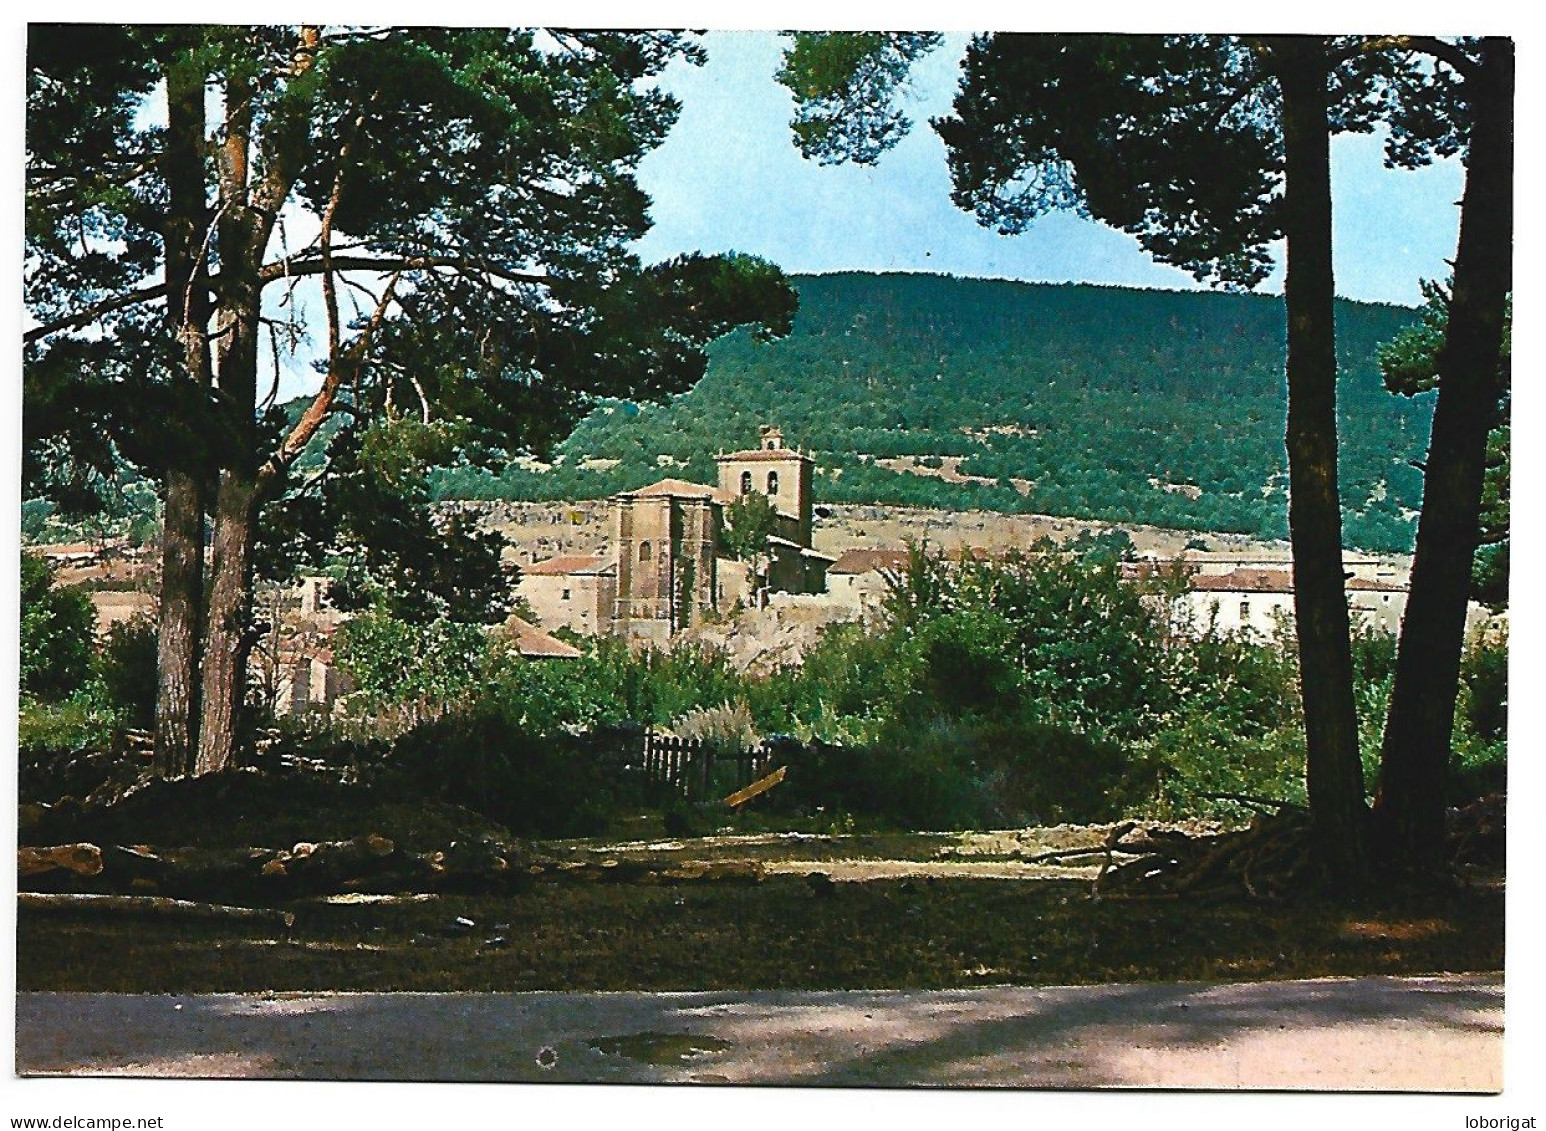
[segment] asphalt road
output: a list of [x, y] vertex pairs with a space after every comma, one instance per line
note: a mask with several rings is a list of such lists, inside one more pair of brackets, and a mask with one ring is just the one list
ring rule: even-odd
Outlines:
[[1104, 1087], [1496, 1092], [1503, 1084], [1503, 987], [1501, 974], [1419, 978], [1366, 978], [1231, 984], [1176, 984], [1041, 988], [993, 987], [963, 991], [884, 992], [155, 995], [18, 993], [16, 1070], [21, 1074], [468, 1081], [675, 1082], [857, 1086], [927, 1085], [1080, 1088]]

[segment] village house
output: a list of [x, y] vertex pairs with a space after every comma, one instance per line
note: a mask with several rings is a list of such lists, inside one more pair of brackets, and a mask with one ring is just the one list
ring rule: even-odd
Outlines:
[[[1238, 568], [1222, 574], [1198, 573], [1191, 576], [1188, 592], [1181, 598], [1180, 620], [1200, 627], [1212, 624], [1226, 631], [1252, 630], [1263, 635], [1271, 635], [1280, 621], [1292, 622], [1294, 595], [1292, 570], [1279, 569]], [[1358, 620], [1379, 631], [1398, 634], [1407, 599], [1407, 589], [1392, 582], [1352, 575], [1345, 583], [1350, 608]]]
[[598, 635], [608, 630], [616, 594], [617, 565], [602, 556], [568, 555], [548, 559], [521, 569], [515, 592], [539, 623], [551, 630], [564, 627], [582, 635]]
[[635, 491], [613, 497], [613, 546], [616, 557], [616, 592], [610, 620], [610, 633], [633, 640], [661, 643], [719, 607], [721, 593], [716, 569], [722, 516], [721, 504], [714, 488], [669, 478]]
[[857, 616], [880, 607], [890, 590], [893, 580], [905, 571], [908, 561], [907, 550], [858, 548], [846, 550], [836, 559], [827, 572], [829, 600]]
[[331, 580], [322, 576], [303, 576], [288, 586], [266, 589], [260, 594], [259, 616], [272, 626], [253, 652], [251, 673], [276, 715], [291, 716], [330, 711], [336, 701], [354, 689], [350, 680], [335, 662], [332, 645], [334, 633], [346, 617], [327, 601]]
[[[1292, 571], [1292, 555], [1285, 549], [1274, 556], [1263, 553], [1251, 555], [1205, 551], [1185, 551], [1179, 558], [1192, 573], [1205, 576], [1224, 575], [1243, 570], [1276, 571]], [[1354, 551], [1343, 551], [1343, 570], [1350, 579], [1387, 583], [1400, 587], [1409, 579], [1409, 568], [1394, 560]]]
[[39, 545], [35, 550], [54, 567], [76, 567], [94, 565], [100, 562], [104, 555], [104, 547], [101, 543], [78, 542]]
[[274, 714], [282, 716], [300, 716], [314, 712], [328, 713], [338, 700], [353, 690], [352, 680], [335, 664], [330, 633], [306, 635], [282, 642], [278, 648], [276, 665], [272, 674]]

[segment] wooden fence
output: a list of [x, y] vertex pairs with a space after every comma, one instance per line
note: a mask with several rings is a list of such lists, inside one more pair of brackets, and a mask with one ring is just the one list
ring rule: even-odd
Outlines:
[[686, 739], [645, 731], [638, 765], [649, 800], [662, 800], [674, 793], [693, 801], [716, 801], [751, 784], [771, 769], [772, 749], [767, 741], [749, 749], [726, 751], [699, 739]]

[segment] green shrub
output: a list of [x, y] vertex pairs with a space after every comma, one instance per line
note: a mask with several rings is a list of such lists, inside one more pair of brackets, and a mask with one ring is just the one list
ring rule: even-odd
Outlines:
[[581, 836], [604, 832], [616, 814], [619, 801], [617, 775], [608, 772], [604, 761], [584, 739], [564, 734], [535, 735], [524, 731], [499, 702], [480, 701], [415, 728], [397, 739], [389, 759], [392, 774], [412, 790], [468, 807], [522, 836]]
[[94, 665], [107, 701], [127, 726], [148, 730], [153, 726], [157, 693], [157, 630], [155, 622], [148, 616], [141, 615], [111, 626], [95, 658]]
[[336, 648], [339, 665], [355, 682], [363, 706], [372, 711], [395, 709], [411, 721], [435, 717], [471, 696], [481, 685], [490, 647], [482, 625], [441, 620], [423, 624], [409, 623], [382, 609], [373, 609], [348, 620], [337, 633]]
[[46, 702], [24, 695], [20, 701], [18, 721], [18, 750], [23, 758], [67, 751], [105, 751], [112, 747], [119, 727], [119, 719], [100, 684], [87, 683], [64, 701]]
[[54, 586], [54, 569], [40, 556], [22, 553], [20, 582], [19, 671], [21, 692], [42, 701], [59, 702], [74, 694], [88, 678], [95, 627], [95, 610], [88, 595], [76, 589]]
[[1508, 711], [1508, 641], [1506, 629], [1498, 628], [1475, 635], [1468, 643], [1463, 657], [1461, 676], [1466, 695], [1464, 712], [1460, 712], [1460, 718], [1478, 738], [1490, 742], [1503, 740], [1506, 736]]
[[1021, 826], [1034, 824], [1095, 823], [1115, 820], [1149, 797], [1156, 777], [1151, 765], [1116, 743], [1029, 720], [994, 720], [978, 722], [970, 736], [984, 789], [987, 824]]
[[905, 636], [897, 632], [870, 632], [857, 622], [830, 626], [797, 667], [786, 667], [747, 687], [747, 700], [764, 732], [795, 734], [803, 739], [862, 746], [873, 742], [898, 705], [910, 696], [912, 657], [907, 653]]
[[938, 716], [890, 725], [876, 743], [852, 746], [786, 742], [775, 745], [773, 763], [790, 765], [789, 777], [770, 798], [771, 806], [808, 816], [821, 812], [850, 814], [887, 827], [912, 830], [935, 830], [1066, 822], [1110, 821], [1151, 795], [1154, 777], [1148, 763], [1112, 743], [1024, 718]]
[[1203, 712], [1162, 730], [1147, 745], [1145, 753], [1156, 783], [1149, 803], [1141, 808], [1149, 815], [1163, 819], [1195, 817], [1239, 818], [1251, 810], [1222, 796], [1228, 794], [1305, 804], [1305, 750], [1303, 732], [1296, 724], [1253, 735], [1241, 735]]
[[679, 796], [673, 796], [664, 806], [662, 813], [664, 833], [672, 837], [698, 837], [707, 835], [714, 830], [715, 825], [705, 805], [696, 805]]
[[1479, 633], [1469, 640], [1462, 659], [1461, 682], [1455, 718], [1449, 799], [1451, 803], [1462, 803], [1480, 795], [1506, 788], [1507, 769], [1508, 669], [1508, 640], [1505, 628], [1495, 627]]

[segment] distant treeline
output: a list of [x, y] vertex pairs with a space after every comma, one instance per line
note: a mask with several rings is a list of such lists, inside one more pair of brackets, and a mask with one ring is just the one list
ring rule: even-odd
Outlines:
[[[802, 304], [793, 335], [768, 345], [737, 333], [713, 348], [708, 373], [695, 389], [662, 405], [604, 404], [558, 450], [558, 466], [543, 472], [514, 462], [497, 473], [468, 466], [439, 470], [433, 486], [438, 497], [548, 500], [602, 497], [667, 475], [713, 482], [715, 452], [751, 445], [759, 423], [778, 422], [788, 438], [818, 459], [817, 499], [1051, 514], [1278, 537], [1286, 532], [1284, 330], [1281, 300], [1273, 296], [1020, 283], [917, 275], [841, 274], [796, 278]], [[1344, 537], [1349, 546], [1388, 551], [1410, 550], [1423, 483], [1412, 462], [1426, 450], [1432, 397], [1404, 400], [1384, 390], [1375, 361], [1375, 348], [1415, 320], [1412, 310], [1344, 301], [1338, 307]], [[960, 471], [996, 482], [957, 484], [879, 468], [862, 456], [964, 456]], [[1009, 480], [1029, 481], [1024, 495]], [[586, 468], [586, 460], [620, 462]]]

